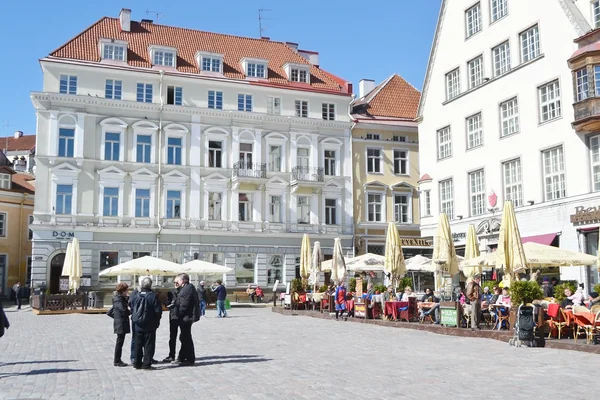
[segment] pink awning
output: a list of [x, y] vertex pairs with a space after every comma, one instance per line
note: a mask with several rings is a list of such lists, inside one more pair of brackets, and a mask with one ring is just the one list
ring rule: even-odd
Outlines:
[[533, 242], [540, 244], [549, 246], [553, 242], [557, 235], [556, 233], [549, 233], [551, 234], [546, 234], [527, 237], [522, 238], [522, 243]]

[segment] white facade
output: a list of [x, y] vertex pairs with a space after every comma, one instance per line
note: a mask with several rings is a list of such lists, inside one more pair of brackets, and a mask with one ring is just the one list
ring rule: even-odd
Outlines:
[[[574, 226], [569, 219], [576, 207], [600, 203], [600, 194], [595, 193], [591, 162], [590, 137], [575, 133], [571, 126], [573, 119], [573, 80], [567, 61], [577, 48], [573, 40], [592, 29], [595, 9], [591, 1], [541, 0], [518, 1], [514, 0], [449, 1], [444, 0], [432, 49], [420, 107], [420, 172], [423, 176], [420, 187], [422, 205], [421, 232], [423, 236], [434, 236], [440, 211], [449, 214], [457, 246], [463, 245], [468, 224], [475, 224], [483, 252], [495, 248], [504, 199], [514, 201], [522, 237], [558, 233], [560, 247], [587, 252], [581, 226]], [[589, 280], [579, 268], [563, 270], [562, 279]], [[597, 282], [596, 269], [589, 279]]]

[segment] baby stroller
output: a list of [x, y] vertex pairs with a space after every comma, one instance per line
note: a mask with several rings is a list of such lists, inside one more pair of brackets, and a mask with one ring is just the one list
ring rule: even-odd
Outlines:
[[521, 304], [518, 308], [517, 315], [517, 320], [515, 324], [515, 335], [509, 341], [509, 345], [517, 347], [521, 347], [523, 344], [529, 347], [538, 347], [538, 342], [534, 335], [534, 329], [536, 325], [534, 316], [535, 314], [534, 306]]

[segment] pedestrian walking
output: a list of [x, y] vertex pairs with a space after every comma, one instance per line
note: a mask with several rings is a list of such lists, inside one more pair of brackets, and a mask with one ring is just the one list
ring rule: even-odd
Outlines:
[[205, 281], [200, 281], [199, 286], [197, 289], [199, 301], [200, 303], [200, 315], [205, 317], [205, 313], [207, 305], [207, 298], [206, 294]]
[[133, 301], [132, 312], [132, 321], [135, 326], [135, 357], [134, 368], [139, 369], [154, 369], [151, 365], [155, 351], [156, 331], [160, 324], [160, 320], [162, 315], [162, 307], [157, 295], [152, 290], [152, 281], [149, 277], [145, 277], [142, 281], [140, 291], [135, 297]]
[[[335, 297], [335, 308], [336, 320], [339, 320], [339, 317], [343, 317], [344, 312], [346, 309], [346, 291], [345, 286], [342, 281], [338, 286], [336, 290]], [[347, 315], [344, 319], [347, 320]]]
[[126, 334], [131, 332], [130, 328], [129, 317], [130, 313], [126, 297], [128, 289], [128, 285], [124, 283], [119, 283], [116, 288], [116, 290], [113, 295], [113, 304], [112, 308], [113, 312], [113, 322], [114, 332], [117, 336], [114, 353], [114, 366], [120, 367], [124, 367], [128, 365], [122, 361], [122, 351]]
[[222, 284], [222, 280], [216, 280], [216, 286], [212, 286], [211, 288], [215, 293], [217, 297], [216, 303], [217, 311], [217, 317], [219, 318], [228, 316], [225, 307], [225, 301], [227, 293], [225, 288]]
[[18, 282], [13, 286], [13, 290], [15, 297], [15, 303], [17, 306], [17, 310], [20, 310], [21, 308], [21, 299], [22, 289], [21, 284], [22, 283]]
[[180, 338], [181, 346], [178, 358], [171, 363], [186, 366], [195, 364], [195, 352], [193, 340], [191, 332], [192, 324], [200, 319], [200, 304], [197, 291], [193, 284], [189, 283], [189, 275], [182, 273], [176, 277], [176, 285], [180, 288], [175, 303], [175, 308], [180, 331]]
[[481, 312], [481, 292], [480, 281], [481, 277], [478, 273], [467, 286], [466, 296], [470, 302], [471, 308], [471, 330], [480, 330], [479, 323]]
[[179, 323], [177, 318], [176, 301], [180, 287], [179, 288], [177, 277], [174, 282], [175, 288], [171, 291], [168, 294], [167, 308], [169, 309], [169, 329], [170, 333], [169, 340], [169, 355], [162, 362], [172, 362], [175, 360], [176, 352], [176, 346], [177, 336], [179, 329]]
[[6, 315], [2, 306], [2, 304], [0, 301], [0, 337], [4, 336], [5, 330], [7, 330], [10, 326], [8, 319]]

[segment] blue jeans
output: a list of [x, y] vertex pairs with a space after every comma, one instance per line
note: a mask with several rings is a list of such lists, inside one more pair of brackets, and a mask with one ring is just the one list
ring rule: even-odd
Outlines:
[[206, 308], [207, 305], [205, 300], [201, 300], [200, 303], [200, 314], [201, 316], [205, 316], [205, 312]]
[[216, 316], [221, 317], [226, 317], [227, 315], [227, 313], [225, 309], [225, 301], [223, 300], [217, 300], [216, 302], [216, 306], [218, 315]]

